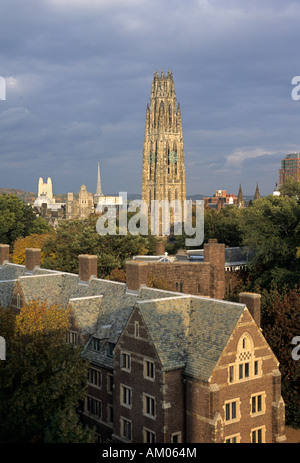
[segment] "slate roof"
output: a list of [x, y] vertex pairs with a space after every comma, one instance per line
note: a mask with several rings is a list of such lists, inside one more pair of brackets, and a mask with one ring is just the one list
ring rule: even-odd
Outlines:
[[[84, 350], [84, 355], [95, 363], [113, 369], [113, 358], [108, 348], [116, 344], [134, 308], [138, 307], [147, 327], [165, 371], [176, 368], [183, 368], [184, 373], [204, 380], [208, 380], [232, 332], [246, 305], [151, 288], [142, 285], [139, 291], [128, 291], [125, 284], [101, 279], [93, 278], [88, 282], [83, 282], [74, 274], [37, 269], [29, 274], [24, 267], [6, 263], [0, 269], [0, 303], [4, 307], [9, 305], [15, 284], [19, 282], [26, 300], [39, 299], [65, 307], [71, 305], [82, 332], [91, 336]], [[93, 338], [98, 339], [99, 348], [96, 352], [93, 348]]]
[[14, 288], [15, 282], [19, 277], [27, 275], [33, 275], [50, 274], [57, 273], [50, 270], [37, 268], [32, 272], [27, 271], [27, 269], [22, 265], [7, 263], [7, 261], [4, 265], [0, 266], [0, 307], [7, 307], [10, 303]]
[[175, 299], [155, 300], [136, 303], [146, 324], [161, 362], [164, 371], [182, 367], [185, 374], [207, 381], [211, 375], [246, 305], [187, 295]]
[[226, 345], [235, 327], [245, 308], [245, 304], [235, 303], [198, 297], [192, 297], [191, 301], [190, 320], [187, 349], [187, 360], [184, 373], [201, 379], [208, 380]]

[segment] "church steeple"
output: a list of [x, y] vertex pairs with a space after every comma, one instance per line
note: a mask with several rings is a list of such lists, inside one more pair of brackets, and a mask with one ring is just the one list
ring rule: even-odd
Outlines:
[[98, 161], [98, 166], [97, 181], [96, 192], [94, 196], [94, 202], [97, 203], [98, 203], [98, 199], [103, 196], [101, 185], [100, 169], [100, 165]]
[[244, 197], [242, 192], [241, 183], [239, 186], [238, 197], [237, 195], [238, 202], [238, 206], [240, 207], [244, 207]]
[[258, 199], [260, 198], [260, 194], [258, 185], [258, 181], [256, 187], [256, 188], [254, 196], [254, 200]]

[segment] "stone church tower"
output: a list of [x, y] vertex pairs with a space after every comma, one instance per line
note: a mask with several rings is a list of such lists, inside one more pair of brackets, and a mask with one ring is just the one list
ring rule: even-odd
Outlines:
[[143, 156], [142, 185], [142, 199], [147, 203], [149, 212], [152, 200], [167, 200], [170, 202], [174, 200], [179, 200], [182, 204], [183, 211], [183, 202], [186, 198], [185, 160], [180, 105], [177, 103], [172, 72], [168, 71], [166, 76], [162, 70], [161, 75], [156, 71], [154, 75], [150, 99], [150, 108], [147, 104]]

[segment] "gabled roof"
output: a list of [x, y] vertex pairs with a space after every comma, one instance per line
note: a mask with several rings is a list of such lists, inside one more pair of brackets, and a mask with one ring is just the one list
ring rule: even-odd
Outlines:
[[182, 368], [185, 374], [204, 380], [208, 380], [226, 345], [246, 305], [206, 298], [186, 295], [178, 298], [168, 298], [163, 300], [141, 301], [137, 304], [154, 344], [164, 371], [176, 368]]
[[192, 297], [191, 301], [190, 320], [187, 351], [187, 360], [184, 373], [201, 379], [208, 380], [226, 345], [233, 331], [245, 308], [245, 304], [236, 303], [232, 303], [225, 301], [196, 297]]

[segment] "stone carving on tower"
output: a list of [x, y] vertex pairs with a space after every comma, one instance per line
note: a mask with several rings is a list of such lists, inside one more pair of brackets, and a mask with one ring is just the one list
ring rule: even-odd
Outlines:
[[151, 209], [151, 201], [156, 200], [181, 201], [183, 211], [183, 203], [186, 199], [186, 189], [185, 160], [181, 113], [180, 106], [177, 102], [173, 77], [173, 73], [169, 71], [167, 75], [162, 71], [160, 76], [155, 70], [151, 91], [150, 102], [147, 106], [146, 112], [145, 133], [143, 149], [142, 192], [142, 200], [146, 202], [149, 212]]

